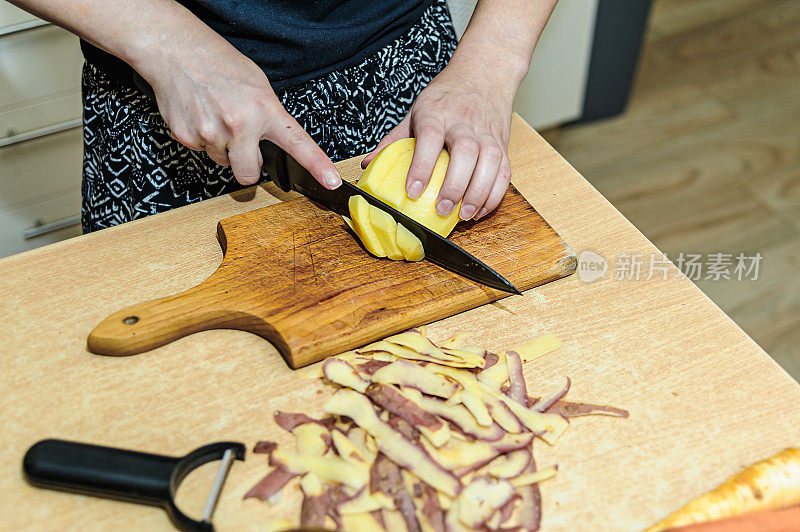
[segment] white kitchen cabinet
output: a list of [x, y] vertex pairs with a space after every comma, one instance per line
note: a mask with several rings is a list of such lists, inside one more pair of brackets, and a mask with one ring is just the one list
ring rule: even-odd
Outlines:
[[0, 257], [16, 253], [80, 234], [81, 181], [82, 133], [80, 127], [48, 135], [0, 148]]
[[0, 0], [0, 257], [23, 251], [80, 234], [80, 194], [82, 147], [80, 82], [82, 59], [77, 38], [65, 30], [49, 24]]
[[48, 24], [47, 23], [7, 2], [0, 0], [0, 35], [2, 35], [24, 30], [35, 26]]
[[[598, 0], [560, 0], [557, 5], [535, 49], [530, 69], [518, 92], [513, 108], [533, 127], [541, 129], [554, 126], [577, 119], [582, 114], [585, 89], [593, 40], [594, 28]], [[467, 25], [477, 0], [448, 0], [457, 34], [461, 36]]]

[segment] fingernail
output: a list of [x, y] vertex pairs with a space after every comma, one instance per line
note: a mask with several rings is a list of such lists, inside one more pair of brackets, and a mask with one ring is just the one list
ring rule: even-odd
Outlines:
[[453, 209], [454, 205], [452, 201], [448, 199], [444, 199], [439, 201], [436, 208], [437, 212], [440, 216], [447, 216], [451, 214]]
[[341, 178], [337, 171], [329, 170], [324, 175], [324, 181], [327, 188], [332, 189], [337, 188], [341, 183]]
[[414, 199], [418, 199], [421, 194], [422, 194], [423, 190], [423, 185], [421, 181], [416, 180], [411, 182], [407, 189], [408, 196]]
[[481, 208], [475, 218], [478, 219], [482, 218], [484, 216], [488, 213], [488, 210], [485, 208]]
[[459, 215], [462, 220], [470, 220], [475, 213], [477, 209], [476, 207], [470, 204], [462, 204]]

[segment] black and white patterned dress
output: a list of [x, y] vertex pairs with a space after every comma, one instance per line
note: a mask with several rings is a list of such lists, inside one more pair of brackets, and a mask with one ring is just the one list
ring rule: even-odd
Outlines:
[[[94, 231], [241, 189], [229, 167], [220, 167], [203, 152], [192, 151], [173, 139], [153, 99], [134, 89], [123, 86], [87, 62], [83, 69], [84, 141], [82, 225], [84, 232]], [[278, 94], [285, 108], [334, 161], [370, 152], [385, 134], [406, 115], [417, 95], [446, 64], [455, 49], [456, 39], [446, 1], [436, 0], [408, 32], [358, 65], [329, 74]]]

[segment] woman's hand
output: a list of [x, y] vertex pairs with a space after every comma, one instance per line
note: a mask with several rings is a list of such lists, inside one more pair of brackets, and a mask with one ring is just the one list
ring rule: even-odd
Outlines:
[[246, 186], [259, 180], [262, 160], [258, 144], [261, 139], [271, 140], [290, 154], [327, 188], [336, 188], [341, 182], [338, 172], [328, 157], [282, 106], [261, 69], [180, 3], [170, 0], [138, 0], [134, 2], [109, 2], [105, 0], [12, 0], [15, 4], [45, 19], [56, 23], [128, 63], [153, 87], [162, 116], [177, 140], [192, 149], [206, 151], [213, 160], [222, 165], [230, 165], [237, 180]]
[[245, 186], [257, 182], [260, 176], [262, 161], [259, 145], [261, 139], [271, 140], [290, 154], [327, 188], [337, 188], [341, 182], [338, 172], [328, 157], [294, 119], [285, 111], [261, 69], [222, 38], [215, 35], [186, 55], [182, 50], [173, 50], [162, 54], [160, 63], [148, 62], [148, 67], [141, 69], [154, 90], [160, 111], [177, 141], [194, 150], [204, 150], [217, 163], [224, 166], [230, 165], [237, 180]]
[[498, 206], [509, 185], [511, 174], [507, 152], [513, 101], [519, 86], [527, 72], [533, 50], [557, 0], [479, 0], [468, 26], [449, 63], [419, 95], [407, 116], [389, 133], [363, 162], [364, 167], [387, 144], [405, 137], [416, 136], [416, 146], [406, 184], [406, 191], [411, 198], [418, 198], [429, 182], [437, 158], [444, 145], [450, 151], [450, 160], [443, 184], [437, 200], [437, 212], [446, 217], [463, 198], [459, 214], [462, 219], [480, 218]]
[[511, 173], [507, 150], [514, 92], [487, 79], [478, 80], [447, 66], [419, 95], [408, 114], [395, 128], [391, 130], [361, 165], [365, 166], [385, 146], [399, 139], [414, 136], [417, 142], [406, 183], [407, 195], [417, 199], [426, 188], [441, 149], [445, 145], [450, 153], [450, 160], [442, 187], [438, 196], [436, 208], [439, 215], [446, 216], [463, 200], [459, 213], [460, 219], [480, 218], [498, 206], [509, 185]]

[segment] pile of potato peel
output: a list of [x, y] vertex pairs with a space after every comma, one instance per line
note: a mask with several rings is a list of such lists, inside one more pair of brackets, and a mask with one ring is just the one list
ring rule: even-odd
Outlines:
[[[275, 422], [295, 436], [296, 449], [261, 441], [253, 452], [266, 454], [272, 470], [245, 495], [276, 503], [284, 486], [297, 476], [304, 497], [300, 513], [301, 527], [329, 527], [352, 532], [382, 530], [397, 531], [538, 530], [542, 511], [538, 483], [556, 475], [557, 466], [537, 468], [531, 449], [536, 437], [552, 445], [569, 426], [567, 418], [595, 414], [628, 417], [628, 411], [612, 407], [564, 401], [570, 380], [546, 397], [529, 397], [522, 371], [523, 362], [543, 353], [541, 343], [493, 354], [482, 349], [462, 347], [463, 338], [460, 334], [437, 345], [427, 338], [424, 330], [410, 330], [364, 347], [328, 359], [321, 365], [324, 380], [338, 388], [324, 406], [328, 416], [318, 420], [303, 414], [275, 413]], [[289, 528], [297, 523], [286, 518], [281, 525]]]

